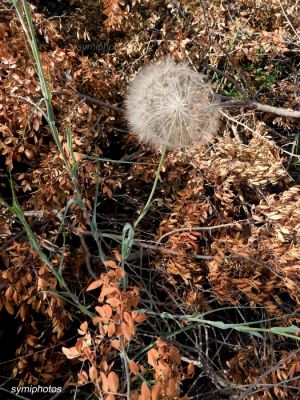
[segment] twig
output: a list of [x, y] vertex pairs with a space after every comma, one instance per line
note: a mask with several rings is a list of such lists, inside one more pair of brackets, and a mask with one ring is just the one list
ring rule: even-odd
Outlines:
[[160, 253], [164, 254], [186, 258], [184, 257], [189, 258], [203, 260], [212, 260], [216, 257], [214, 256], [202, 255], [198, 255], [190, 253], [186, 254], [182, 254], [179, 252], [167, 249], [158, 245], [153, 245], [146, 243], [144, 243], [138, 240], [134, 240], [134, 244], [147, 249], [162, 252]]
[[281, 149], [282, 152], [291, 156], [295, 158], [296, 158], [300, 159], [300, 155], [296, 154], [293, 153], [285, 150]]
[[237, 222], [212, 226], [202, 227], [181, 228], [175, 229], [164, 234], [158, 239], [157, 244], [160, 244], [164, 238], [178, 232], [184, 232], [203, 231], [210, 231], [222, 228], [233, 227], [240, 223], [247, 223], [249, 222], [248, 218], [247, 220], [235, 221]]
[[[271, 106], [262, 104], [257, 102], [250, 102], [249, 107], [254, 108], [260, 111], [267, 112], [286, 117], [296, 118], [300, 118], [300, 111], [293, 110], [289, 110], [284, 108]], [[248, 106], [246, 103], [245, 106]]]
[[0, 246], [0, 251], [1, 251], [5, 248], [10, 244], [23, 235], [27, 233], [26, 232], [24, 228], [23, 230], [19, 232], [12, 237], [7, 240], [4, 244]]
[[[211, 31], [214, 29], [209, 25], [208, 21], [208, 17], [205, 6], [203, 0], [200, 0], [199, 2], [202, 9], [204, 20], [205, 25], [207, 30], [210, 47], [213, 47], [216, 42], [218, 46], [225, 55], [227, 59], [228, 64], [236, 71], [238, 70], [237, 69], [234, 64], [235, 63], [231, 63], [230, 55], [227, 50], [223, 47], [219, 41], [215, 41], [212, 37]], [[247, 81], [241, 72], [241, 70], [238, 71], [239, 72], [241, 80], [245, 87], [253, 98], [255, 97], [250, 87], [248, 86]], [[234, 84], [237, 88], [237, 84], [241, 90], [241, 92], [244, 96], [246, 94], [245, 90], [234, 80]], [[246, 21], [244, 24], [245, 25], [247, 24], [251, 17], [251, 15]], [[215, 69], [215, 72], [220, 73], [219, 69]], [[228, 76], [223, 76], [228, 79]], [[198, 36], [198, 32], [194, 32], [197, 34]], [[246, 97], [248, 97], [247, 94]]]
[[96, 280], [99, 279], [99, 276], [96, 275], [92, 269], [90, 262], [91, 255], [87, 246], [84, 239], [83, 235], [79, 234], [78, 235], [80, 239], [81, 243], [81, 244], [85, 252], [85, 256], [86, 264], [87, 269], [91, 277]]
[[[287, 117], [296, 118], [300, 118], [300, 111], [293, 110], [289, 110], [284, 108], [271, 106], [259, 103], [254, 101], [248, 100], [240, 100], [229, 98], [227, 98], [231, 100], [220, 102], [218, 106], [221, 108], [240, 107], [254, 108], [255, 109], [259, 111], [271, 113], [282, 116]], [[219, 98], [224, 100], [224, 96], [220, 96]]]
[[73, 86], [69, 85], [67, 86], [76, 94], [79, 99], [82, 99], [90, 103], [101, 106], [101, 107], [105, 107], [120, 113], [124, 113], [125, 110], [122, 108], [109, 104], [109, 103], [98, 100], [90, 96], [86, 95], [83, 94], [77, 91]]
[[[258, 377], [257, 381], [249, 386], [247, 390], [240, 396], [236, 399], [238, 400], [242, 400], [246, 398], [252, 391], [255, 387], [260, 386], [259, 383], [259, 381], [263, 378], [267, 377], [270, 374], [278, 369], [282, 363], [285, 363], [292, 359], [300, 350], [299, 349], [288, 355], [288, 356], [281, 360], [276, 364], [272, 367], [266, 371]], [[263, 389], [265, 384], [262, 384], [262, 388], [261, 391]]]
[[[133, 244], [140, 247], [155, 251], [158, 251], [164, 254], [186, 258], [189, 258], [197, 260], [203, 260], [210, 261], [215, 259], [216, 255], [200, 255], [191, 253], [187, 253], [183, 254], [182, 253], [167, 249], [159, 245], [155, 244], [151, 245], [152, 244], [144, 243], [142, 240], [134, 239]], [[236, 259], [248, 261], [261, 268], [266, 268], [280, 279], [284, 279], [284, 277], [273, 270], [272, 266], [268, 263], [264, 263], [252, 257], [246, 256], [242, 254], [233, 254], [227, 256], [221, 257], [225, 260]], [[122, 235], [110, 234], [102, 232], [99, 232], [98, 235], [103, 238], [107, 237], [114, 240], [120, 241], [124, 238]], [[81, 233], [84, 235], [91, 235], [91, 232], [85, 231]]]
[[248, 96], [246, 92], [243, 89], [236, 81], [233, 77], [229, 75], [229, 74], [222, 71], [217, 68], [211, 66], [207, 64], [207, 65], [204, 66], [203, 71], [204, 73], [207, 69], [213, 72], [217, 73], [221, 75], [234, 85], [237, 90], [242, 94], [244, 98], [247, 98]]
[[229, 120], [243, 127], [251, 132], [252, 134], [256, 135], [257, 133], [256, 131], [249, 127], [245, 124], [230, 116], [225, 113], [221, 110], [220, 113]]
[[286, 20], [290, 26], [296, 36], [299, 41], [300, 39], [300, 37], [297, 32], [291, 21], [285, 11], [282, 5], [281, 1], [279, 1], [280, 7], [283, 13]]
[[120, 356], [122, 360], [125, 372], [126, 380], [126, 392], [127, 400], [130, 400], [131, 396], [130, 379], [130, 373], [128, 363], [128, 357], [125, 349], [125, 345], [124, 336], [122, 335], [121, 334], [120, 339], [121, 351]]
[[[282, 116], [286, 117], [295, 118], [300, 118], [300, 111], [294, 110], [289, 110], [284, 108], [271, 106], [263, 104], [250, 100], [251, 99], [240, 100], [224, 96], [216, 95], [214, 96], [220, 100], [228, 100], [226, 101], [221, 101], [214, 105], [219, 108], [244, 107], [253, 108], [259, 111], [271, 113]], [[93, 104], [108, 108], [115, 111], [119, 113], [124, 113], [125, 109], [101, 101], [87, 95], [85, 95], [79, 92], [72, 86], [68, 85], [74, 92], [77, 96], [77, 97]], [[233, 78], [229, 77], [226, 73], [223, 73], [228, 79], [238, 87], [238, 85]], [[217, 70], [215, 68], [208, 66], [206, 67], [213, 70]], [[56, 92], [57, 94], [65, 92], [63, 91], [61, 92]], [[242, 90], [239, 86], [240, 90]], [[243, 95], [245, 94], [243, 91]]]
[[[137, 240], [134, 240], [134, 243], [144, 248], [147, 248], [151, 250], [160, 251], [161, 253], [185, 258], [189, 258], [197, 260], [205, 260], [209, 261], [215, 259], [215, 256], [201, 255], [190, 253], [182, 254], [178, 252], [172, 250], [166, 249], [160, 246], [145, 244], [147, 243], [142, 243]], [[284, 279], [284, 277], [275, 271], [273, 270], [272, 266], [268, 263], [261, 262], [253, 257], [246, 256], [242, 254], [234, 254], [222, 257], [223, 260], [244, 260], [253, 264], [261, 268], [265, 268], [269, 270], [269, 271], [280, 279]]]

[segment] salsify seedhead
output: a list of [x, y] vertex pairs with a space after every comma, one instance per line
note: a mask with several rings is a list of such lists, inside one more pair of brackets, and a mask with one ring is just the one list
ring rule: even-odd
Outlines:
[[195, 146], [204, 144], [211, 140], [218, 127], [219, 113], [217, 109], [212, 103], [210, 85], [204, 82], [203, 75], [193, 71], [185, 64], [177, 64], [169, 58], [163, 61], [143, 68], [138, 74], [129, 87], [126, 100], [126, 115], [130, 126], [142, 142], [146, 142], [156, 147], [166, 144], [168, 148]]

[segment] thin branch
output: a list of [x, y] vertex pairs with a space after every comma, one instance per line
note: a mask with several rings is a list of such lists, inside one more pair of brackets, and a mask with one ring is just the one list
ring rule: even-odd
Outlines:
[[282, 11], [287, 22], [296, 36], [298, 40], [300, 40], [300, 36], [298, 35], [297, 31], [293, 25], [291, 21], [285, 11], [282, 5], [281, 1], [279, 1], [280, 7]]
[[[213, 97], [219, 100], [219, 103], [214, 104], [215, 107], [220, 108], [245, 107], [249, 108], [253, 108], [259, 111], [271, 113], [281, 116], [293, 118], [300, 118], [300, 111], [294, 110], [289, 110], [284, 108], [267, 105], [247, 99], [243, 100], [240, 100], [220, 95], [214, 95]], [[78, 98], [90, 103], [113, 110], [119, 113], [124, 113], [125, 109], [121, 108], [99, 100], [87, 95], [85, 95], [79, 92], [73, 87], [69, 85], [72, 90], [77, 96]], [[238, 84], [231, 77], [224, 73], [227, 79], [233, 83], [234, 81], [236, 88]], [[62, 91], [60, 92], [56, 92], [56, 94], [67, 94], [67, 91]], [[215, 68], [208, 66], [208, 68], [212, 70], [216, 70]]]
[[208, 65], [205, 65], [202, 71], [205, 72], [205, 70], [209, 70], [213, 72], [217, 73], [221, 75], [227, 80], [232, 83], [237, 90], [242, 94], [244, 98], [247, 98], [248, 96], [246, 92], [244, 90], [237, 82], [232, 76], [227, 73], [222, 71], [217, 68], [211, 66], [207, 64]]
[[[259, 103], [254, 101], [248, 100], [241, 100], [233, 99], [228, 97], [229, 101], [220, 102], [218, 106], [218, 107], [222, 108], [241, 107], [253, 108], [259, 111], [266, 112], [274, 114], [281, 116], [295, 118], [300, 118], [300, 111], [293, 110], [289, 110], [284, 108], [271, 106]], [[223, 96], [217, 96], [221, 100], [225, 99], [225, 97]]]
[[91, 255], [84, 239], [84, 236], [80, 234], [77, 236], [79, 236], [81, 244], [85, 252], [85, 256], [86, 266], [89, 273], [92, 278], [96, 280], [99, 279], [99, 276], [96, 275], [92, 269], [90, 261], [91, 257]]
[[[250, 385], [249, 386], [245, 392], [237, 398], [237, 400], [241, 400], [245, 399], [248, 395], [250, 395], [255, 387], [260, 386], [259, 381], [263, 378], [267, 377], [269, 375], [273, 372], [280, 368], [280, 366], [284, 363], [286, 363], [292, 359], [300, 351], [299, 349], [293, 352], [283, 359], [282, 359], [269, 369], [263, 373], [258, 377], [257, 381]], [[262, 389], [264, 388], [266, 384], [264, 384], [266, 383], [262, 384]]]
[[98, 100], [90, 96], [86, 95], [83, 94], [77, 91], [73, 86], [69, 85], [68, 85], [77, 96], [78, 98], [86, 101], [87, 102], [104, 107], [108, 108], [119, 113], [124, 113], [125, 110], [122, 108], [109, 104], [109, 103]]
[[293, 110], [289, 110], [284, 108], [279, 107], [275, 107], [255, 102], [250, 102], [249, 106], [254, 108], [260, 111], [267, 112], [286, 117], [296, 118], [300, 118], [300, 111]]
[[192, 227], [190, 228], [186, 227], [175, 229], [164, 234], [158, 239], [157, 244], [161, 244], [162, 240], [171, 235], [174, 233], [185, 232], [205, 231], [209, 231], [220, 229], [220, 228], [235, 227], [240, 223], [249, 223], [249, 222], [248, 218], [247, 220], [236, 221], [236, 222], [218, 225], [213, 226], [199, 227]]

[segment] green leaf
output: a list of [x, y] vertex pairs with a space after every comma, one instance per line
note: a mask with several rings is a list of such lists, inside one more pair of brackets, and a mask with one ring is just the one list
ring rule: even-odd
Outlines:
[[131, 251], [133, 244], [134, 240], [134, 236], [135, 232], [133, 227], [131, 224], [127, 223], [124, 226], [122, 236], [122, 247], [121, 245], [122, 259], [124, 260], [127, 258]]

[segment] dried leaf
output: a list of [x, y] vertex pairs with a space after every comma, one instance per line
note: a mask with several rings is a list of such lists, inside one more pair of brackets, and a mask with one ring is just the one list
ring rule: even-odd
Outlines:
[[117, 393], [119, 386], [119, 378], [117, 374], [113, 371], [111, 371], [108, 376], [108, 384], [109, 388], [113, 393]]
[[151, 393], [146, 382], [144, 380], [141, 386], [141, 400], [150, 400], [151, 398]]

